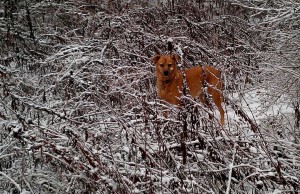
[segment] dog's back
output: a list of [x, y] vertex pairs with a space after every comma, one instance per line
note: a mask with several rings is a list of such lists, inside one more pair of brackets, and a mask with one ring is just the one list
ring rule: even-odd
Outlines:
[[[199, 96], [200, 101], [205, 105], [209, 106], [211, 109], [210, 105], [204, 97], [206, 94], [202, 93], [208, 91], [206, 92], [211, 96], [213, 101], [217, 107], [220, 113], [221, 117], [221, 124], [224, 125], [224, 111], [222, 107], [223, 98], [222, 93], [222, 89], [221, 74], [218, 70], [211, 66], [204, 66], [202, 67], [198, 66], [186, 70], [185, 72], [186, 76], [186, 79], [190, 94], [193, 98]], [[206, 91], [203, 90], [203, 86], [207, 88]]]

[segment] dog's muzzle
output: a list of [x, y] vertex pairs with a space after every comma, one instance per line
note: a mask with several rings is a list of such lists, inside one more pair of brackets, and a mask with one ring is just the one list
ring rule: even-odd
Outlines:
[[168, 76], [169, 72], [167, 71], [163, 71], [163, 75], [166, 76]]

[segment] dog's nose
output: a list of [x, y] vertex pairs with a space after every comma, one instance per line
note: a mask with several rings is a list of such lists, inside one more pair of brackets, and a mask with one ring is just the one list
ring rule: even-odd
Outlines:
[[169, 71], [168, 73], [168, 71], [165, 71], [163, 72], [164, 76], [168, 76]]

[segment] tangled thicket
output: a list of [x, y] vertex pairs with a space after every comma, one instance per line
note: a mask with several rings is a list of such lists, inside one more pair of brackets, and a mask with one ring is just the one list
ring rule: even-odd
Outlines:
[[[252, 1], [234, 0], [199, 1], [159, 0], [153, 2], [145, 0], [99, 0], [49, 0], [23, 1], [5, 0], [0, 3], [0, 98], [0, 191], [7, 193], [218, 193], [299, 192], [300, 147], [299, 143], [300, 101], [299, 28], [300, 3], [295, 0]], [[154, 67], [149, 58], [159, 51], [163, 53], [167, 51], [167, 41], [173, 39], [174, 51], [181, 55], [183, 67], [187, 68], [199, 64], [210, 64], [223, 71], [225, 106], [227, 113], [227, 122], [224, 128], [218, 125], [217, 119], [208, 120], [208, 110], [196, 101], [185, 97], [185, 106], [178, 109], [170, 108], [169, 118], [163, 117], [161, 112], [167, 105], [157, 99], [155, 82]]]

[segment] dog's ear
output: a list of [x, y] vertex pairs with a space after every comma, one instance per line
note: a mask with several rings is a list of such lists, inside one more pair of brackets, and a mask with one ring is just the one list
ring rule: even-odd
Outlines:
[[150, 59], [152, 60], [151, 61], [155, 64], [156, 64], [158, 60], [159, 60], [161, 56], [160, 55], [156, 55]]
[[172, 58], [176, 60], [177, 63], [179, 63], [181, 59], [181, 58], [178, 54], [174, 54], [173, 56], [172, 54]]

